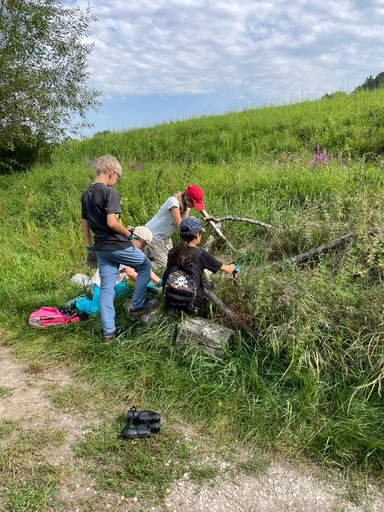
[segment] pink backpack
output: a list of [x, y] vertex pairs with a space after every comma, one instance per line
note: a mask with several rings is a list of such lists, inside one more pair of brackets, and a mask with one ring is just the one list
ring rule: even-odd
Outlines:
[[70, 322], [78, 322], [80, 317], [74, 316], [70, 316], [60, 312], [57, 308], [53, 307], [42, 307], [33, 312], [30, 316], [28, 322], [29, 326], [33, 328], [52, 326], [62, 324], [66, 324]]

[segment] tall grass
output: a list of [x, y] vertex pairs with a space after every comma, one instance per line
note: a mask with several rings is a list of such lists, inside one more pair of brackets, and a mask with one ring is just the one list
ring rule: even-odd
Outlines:
[[[382, 350], [384, 249], [381, 228], [384, 210], [382, 188], [384, 183], [381, 153], [383, 142], [383, 91], [287, 106], [166, 124], [151, 128], [98, 136], [86, 141], [67, 143], [57, 149], [51, 167], [37, 167], [25, 174], [0, 177], [3, 192], [0, 199], [0, 315], [2, 339], [26, 358], [68, 363], [80, 374], [102, 385], [116, 397], [177, 415], [222, 438], [236, 438], [260, 446], [273, 448], [290, 457], [302, 453], [319, 461], [381, 473], [384, 454], [382, 384], [384, 373]], [[79, 292], [69, 282], [72, 273], [88, 272], [80, 225], [80, 194], [93, 179], [92, 159], [106, 152], [116, 155], [123, 164], [123, 175], [117, 186], [122, 201], [123, 223], [140, 225], [148, 220], [167, 196], [183, 188], [186, 173], [205, 190], [207, 212], [220, 216], [228, 214], [257, 218], [275, 226], [271, 233], [247, 224], [227, 223], [223, 228], [226, 235], [244, 254], [231, 255], [226, 246], [216, 245], [216, 256], [228, 262], [235, 257], [243, 270], [242, 286], [236, 287], [224, 280], [218, 281], [217, 294], [256, 330], [253, 338], [238, 333], [223, 362], [173, 344], [175, 325], [171, 320], [149, 327], [129, 322], [120, 301], [116, 305], [118, 320], [125, 332], [119, 342], [107, 347], [100, 344], [101, 325], [97, 316], [86, 323], [41, 332], [28, 329], [27, 318], [34, 309], [43, 305], [60, 306]], [[353, 230], [358, 236], [356, 242], [300, 267], [259, 268], [334, 239]], [[336, 156], [331, 161], [311, 163], [318, 148]], [[378, 230], [374, 237], [366, 234], [374, 227]]]

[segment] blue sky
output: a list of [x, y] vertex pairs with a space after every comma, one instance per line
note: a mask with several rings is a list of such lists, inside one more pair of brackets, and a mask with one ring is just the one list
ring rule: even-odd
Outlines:
[[[103, 92], [101, 109], [96, 113], [89, 112], [88, 119], [96, 125], [87, 134], [107, 129], [118, 130], [151, 125], [167, 121], [264, 105], [298, 101], [304, 98], [316, 98], [336, 90], [350, 91], [371, 75], [375, 76], [384, 69], [384, 0], [344, 1], [279, 0], [263, 1], [239, 0], [91, 0], [91, 12], [99, 19], [91, 28], [94, 48], [90, 57], [90, 86]], [[85, 8], [88, 1], [65, 2]]]

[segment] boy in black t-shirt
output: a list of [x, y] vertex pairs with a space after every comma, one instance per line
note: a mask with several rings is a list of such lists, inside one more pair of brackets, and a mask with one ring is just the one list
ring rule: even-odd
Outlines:
[[[103, 342], [113, 341], [118, 334], [115, 323], [115, 312], [113, 304], [114, 294], [114, 288], [120, 264], [134, 268], [138, 272], [136, 284], [129, 313], [132, 320], [138, 320], [143, 313], [147, 313], [156, 307], [156, 301], [153, 300], [145, 303], [146, 288], [151, 276], [151, 263], [144, 253], [132, 244], [132, 232], [123, 227], [120, 221], [121, 211], [119, 195], [113, 188], [122, 172], [119, 162], [111, 155], [99, 157], [96, 164], [96, 181], [88, 187], [82, 195], [82, 228], [88, 254], [87, 263], [91, 268], [95, 268], [98, 261], [101, 282], [100, 287], [100, 313], [103, 330]], [[92, 243], [90, 231], [94, 232], [94, 247]]]
[[[193, 306], [198, 309], [204, 306], [205, 299], [204, 290], [202, 282], [202, 278], [205, 268], [215, 273], [219, 270], [229, 274], [240, 270], [236, 264], [225, 265], [207, 252], [197, 247], [201, 240], [201, 234], [205, 231], [202, 227], [201, 221], [193, 216], [182, 219], [179, 228], [179, 232], [181, 237], [184, 241], [169, 251], [167, 266], [168, 268], [176, 264], [182, 267], [192, 266], [196, 268], [196, 272], [199, 278], [199, 284]], [[163, 287], [166, 285], [165, 280], [163, 277]]]

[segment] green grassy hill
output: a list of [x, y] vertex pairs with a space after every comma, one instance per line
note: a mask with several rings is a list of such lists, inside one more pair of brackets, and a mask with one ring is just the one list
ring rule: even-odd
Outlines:
[[[383, 203], [384, 91], [335, 96], [330, 99], [170, 123], [144, 129], [95, 135], [92, 139], [65, 143], [55, 151], [51, 166], [37, 166], [27, 173], [1, 176], [0, 217], [0, 315], [2, 340], [31, 361], [63, 361], [120, 399], [180, 414], [184, 419], [223, 438], [235, 438], [291, 456], [303, 454], [324, 463], [381, 474], [384, 452], [384, 408], [380, 392], [384, 371], [383, 345], [384, 293], [383, 283], [384, 249], [382, 234]], [[89, 273], [80, 226], [80, 195], [94, 178], [93, 160], [104, 153], [114, 154], [123, 164], [123, 176], [117, 186], [122, 202], [124, 224], [140, 225], [150, 219], [163, 200], [189, 183], [198, 183], [205, 192], [208, 214], [252, 217], [274, 225], [272, 231], [241, 223], [225, 223], [223, 232], [242, 253], [231, 254], [228, 248], [219, 244], [214, 253], [228, 263], [235, 258], [242, 268], [241, 287], [220, 280], [216, 293], [257, 331], [254, 338], [238, 333], [235, 345], [221, 362], [176, 347], [172, 342], [174, 324], [166, 323], [148, 328], [129, 321], [120, 301], [115, 306], [125, 334], [117, 344], [106, 347], [99, 343], [101, 331], [99, 319], [54, 330], [32, 331], [27, 325], [28, 314], [42, 305], [60, 306], [79, 293], [69, 281], [73, 273]], [[356, 242], [306, 265], [294, 267], [254, 269], [330, 241], [351, 231], [359, 234]], [[378, 228], [375, 236], [366, 235], [373, 228]]]

